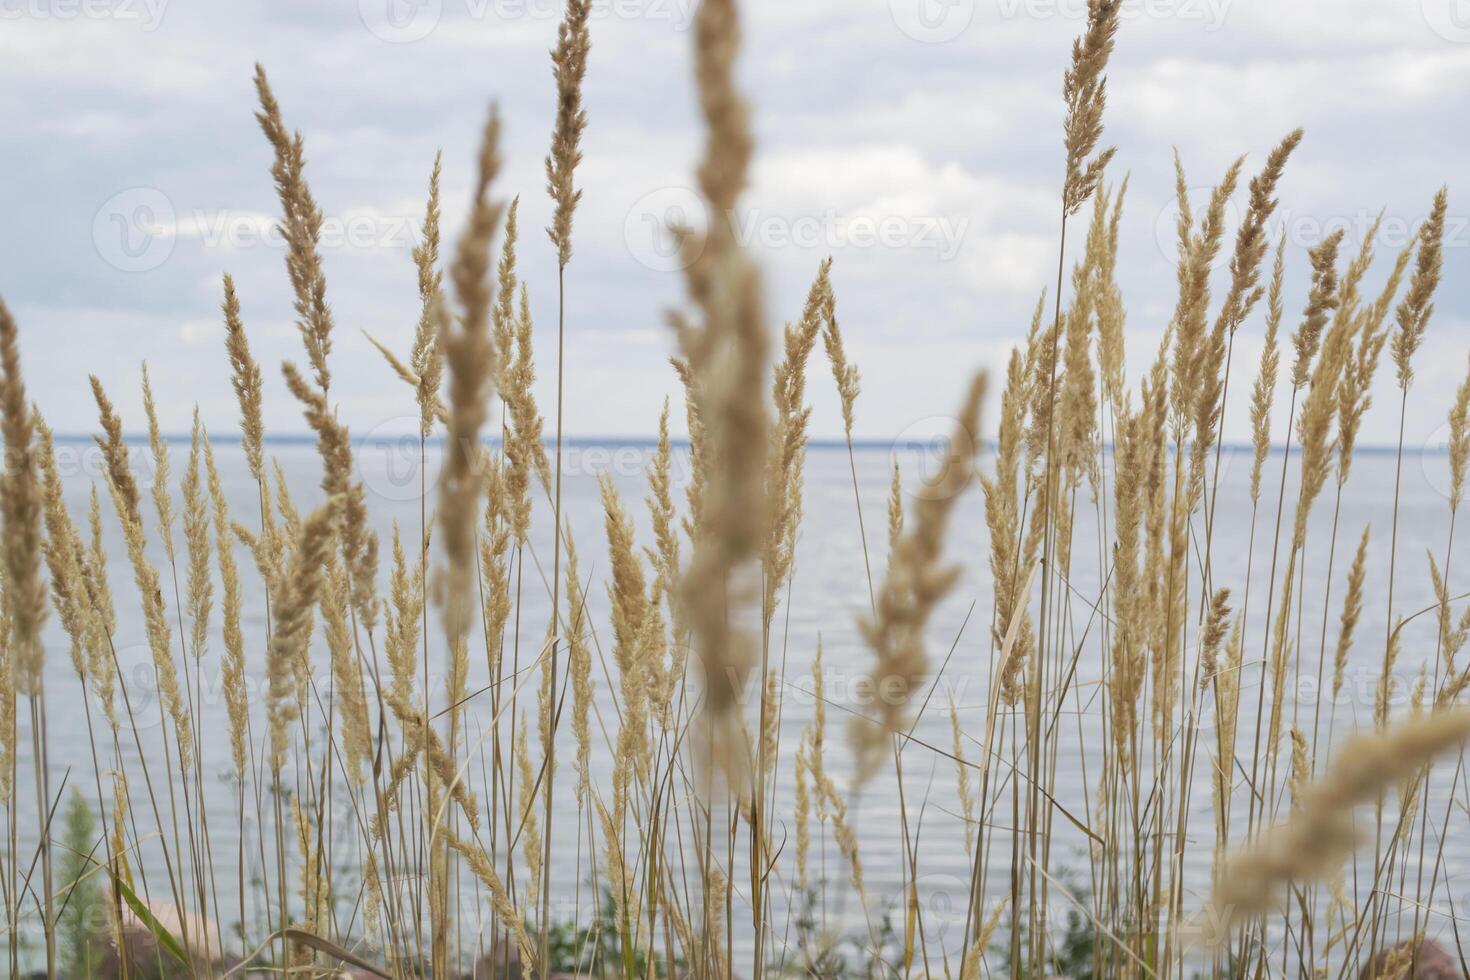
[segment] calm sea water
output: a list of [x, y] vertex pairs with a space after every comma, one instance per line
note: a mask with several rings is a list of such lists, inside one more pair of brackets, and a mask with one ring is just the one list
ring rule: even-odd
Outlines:
[[[949, 703], [957, 706], [972, 761], [984, 730], [991, 656], [991, 586], [981, 496], [976, 486], [958, 503], [946, 557], [964, 565], [964, 575], [932, 619], [928, 635], [932, 662], [945, 665], [903, 758], [909, 833], [916, 839], [925, 930], [932, 949], [958, 950], [971, 875], [952, 762], [922, 744], [950, 748]], [[776, 652], [786, 669], [776, 839], [793, 848], [791, 759], [812, 713], [809, 667], [819, 636], [825, 646], [826, 696], [840, 703], [871, 660], [855, 623], [868, 606], [868, 580], [846, 449], [814, 445], [806, 465], [805, 512], [792, 587], [781, 599]], [[1306, 558], [1300, 683], [1287, 711], [1309, 733], [1314, 723], [1341, 736], [1370, 717], [1387, 627], [1386, 587], [1396, 462], [1392, 453], [1363, 452], [1342, 497], [1327, 638], [1330, 658], [1348, 563], [1363, 526], [1372, 523], [1366, 607], [1341, 700], [1318, 709], [1316, 678], [1333, 507], [1330, 495], [1316, 505]], [[1074, 814], [1086, 815], [1100, 769], [1101, 696], [1098, 535], [1094, 508], [1084, 489], [1078, 501], [1069, 630], [1082, 645], [1075, 678], [1058, 715], [1057, 802]], [[608, 656], [606, 546], [596, 474], [609, 472], [635, 517], [641, 540], [651, 542], [643, 472], [653, 450], [643, 445], [578, 444], [565, 451], [564, 506], [590, 588], [595, 639]], [[1446, 458], [1433, 448], [1406, 454], [1402, 467], [1394, 612], [1407, 615], [1431, 605], [1427, 551], [1443, 564], [1449, 529]], [[198, 668], [205, 803], [226, 931], [239, 918], [234, 884], [239, 833], [218, 669], [221, 645], [217, 608], [207, 651]], [[111, 578], [118, 602], [118, 652], [154, 779], [163, 769], [150, 658], [125, 550], [104, 492]], [[410, 538], [418, 532], [420, 472], [417, 441], [370, 437], [356, 447], [375, 529], [384, 541], [384, 577], [394, 523]], [[52, 621], [46, 681], [50, 728], [50, 782], [96, 794], [87, 723], [60, 630]], [[853, 803], [875, 923], [900, 890], [903, 837], [897, 782], [888, 770]], [[860, 447], [855, 462], [873, 575], [881, 580], [886, 550], [886, 499], [893, 461], [913, 488], [937, 459], [934, 442], [913, 439], [896, 447]], [[1214, 583], [1232, 587], [1239, 608], [1250, 558], [1249, 452], [1226, 450], [1222, 459], [1213, 557]], [[591, 897], [576, 868], [588, 868], [584, 824], [571, 801], [571, 731], [562, 727], [553, 855], [557, 871], [556, 915], [586, 914]], [[1268, 504], [1257, 517], [1243, 685], [1241, 752], [1248, 754], [1264, 631], [1275, 492], [1283, 461], [1277, 454], [1268, 463]], [[525, 556], [521, 641], [522, 658], [533, 657], [549, 616], [550, 522], [539, 501], [535, 535]], [[1470, 907], [1470, 840], [1463, 808], [1452, 813], [1430, 932], [1443, 932], [1455, 910]], [[1207, 764], [1200, 764], [1192, 799], [1184, 902], [1197, 908], [1208, 891], [1214, 831]], [[303, 512], [320, 500], [318, 459], [311, 444], [284, 442], [269, 447]], [[825, 900], [827, 920], [866, 930], [835, 845], [825, 836], [812, 861], [834, 884]], [[244, 610], [252, 685], [263, 691], [265, 621], [262, 590], [247, 553], [237, 548], [245, 583]], [[256, 490], [237, 445], [221, 444], [216, 453], [234, 518], [252, 528], [258, 521]], [[1406, 627], [1398, 672], [1398, 710], [1403, 711], [1421, 665], [1434, 666], [1433, 616], [1423, 616]], [[80, 441], [61, 445], [69, 506], [80, 521], [101, 466], [94, 450]], [[1059, 816], [1051, 864], [1077, 894], [1090, 888], [1085, 838]], [[995, 818], [990, 900], [1008, 891], [1009, 787]], [[137, 827], [148, 838], [154, 824], [133, 743], [125, 737], [121, 762], [131, 775]], [[829, 709], [829, 767], [844, 781], [849, 770], [843, 710]], [[155, 898], [168, 896], [157, 839], [148, 839], [136, 862]], [[29, 736], [22, 732], [22, 829], [33, 826]], [[1430, 822], [1443, 817], [1454, 764], [1437, 770]], [[487, 695], [468, 705], [469, 739], [478, 741], [489, 718]], [[616, 715], [605, 675], [596, 667], [599, 716], [611, 731]], [[252, 814], [246, 821], [247, 875], [256, 875], [261, 843]], [[354, 813], [344, 804], [335, 815], [341, 841], [354, 837]], [[1452, 594], [1467, 580], [1460, 547], [1448, 569]], [[472, 651], [471, 691], [488, 679], [482, 651]], [[607, 747], [599, 743], [593, 772], [605, 783], [611, 768]], [[187, 460], [187, 445], [172, 447], [175, 480]], [[164, 566], [164, 552], [150, 523], [150, 554]], [[473, 886], [466, 885], [464, 917], [473, 930]], [[147, 486], [146, 452], [134, 449], [134, 463]], [[350, 870], [357, 856], [344, 847], [336, 860]], [[1291, 460], [1286, 493], [1294, 500], [1295, 460]], [[165, 565], [165, 591], [173, 617], [172, 584]], [[687, 458], [679, 456], [676, 475], [687, 477]], [[341, 912], [345, 926], [353, 914], [350, 900]], [[314, 652], [325, 678], [324, 650]]]

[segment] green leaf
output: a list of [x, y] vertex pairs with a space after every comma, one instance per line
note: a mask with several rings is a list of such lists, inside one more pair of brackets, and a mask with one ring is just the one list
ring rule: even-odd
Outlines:
[[143, 924], [148, 928], [158, 942], [182, 964], [188, 965], [188, 958], [179, 943], [153, 915], [146, 905], [137, 897], [131, 887], [115, 874], [111, 876], [115, 887], [124, 900]]

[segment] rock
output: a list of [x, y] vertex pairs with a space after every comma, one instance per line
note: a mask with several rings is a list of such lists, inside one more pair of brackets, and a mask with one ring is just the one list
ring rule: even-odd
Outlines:
[[[1425, 940], [1420, 943], [1414, 972], [1403, 980], [1461, 980], [1465, 975], [1456, 961], [1437, 943], [1431, 940]], [[1401, 950], [1407, 943], [1381, 950], [1360, 975], [1360, 980], [1376, 980], [1383, 968], [1396, 951]]]
[[210, 963], [227, 967], [237, 961], [226, 962], [219, 930], [215, 923], [191, 912], [182, 912], [173, 904], [157, 900], [145, 902], [149, 912], [163, 929], [180, 941], [196, 964], [196, 970], [190, 970], [170, 952], [161, 948], [152, 932], [127, 905], [123, 905], [122, 950], [110, 944], [95, 975], [102, 980], [123, 976], [122, 963], [128, 963], [127, 975], [135, 980], [168, 980], [193, 976]]
[[[161, 948], [150, 930], [136, 923], [124, 926], [122, 949], [110, 945], [97, 969], [96, 977], [100, 980], [119, 980], [124, 976], [154, 980], [183, 980], [191, 975], [190, 970], [171, 953]], [[128, 969], [122, 969], [125, 961]]]
[[501, 949], [493, 956], [488, 952], [477, 959], [463, 980], [518, 980], [521, 976], [519, 952], [513, 948], [508, 951]]
[[[492, 960], [490, 954], [485, 954], [477, 960], [468, 974], [464, 975], [463, 980], [520, 980], [521, 976], [519, 953], [511, 949], [507, 962], [506, 952], [502, 951]], [[590, 980], [582, 975], [569, 973], [553, 973], [545, 980]]]

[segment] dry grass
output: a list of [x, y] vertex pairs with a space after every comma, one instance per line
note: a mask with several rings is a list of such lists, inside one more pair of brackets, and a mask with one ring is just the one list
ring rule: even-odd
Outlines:
[[[1224, 221], [1245, 177], [1242, 157], [1198, 203], [1177, 158], [1178, 298], [1148, 369], [1126, 378], [1127, 315], [1116, 269], [1126, 185], [1108, 185], [1103, 112], [1121, 4], [1094, 0], [1065, 74], [1057, 278], [1004, 369], [992, 451], [982, 451], [983, 372], [963, 395], [938, 473], [907, 488], [895, 463], [888, 486], [886, 547], [869, 550], [853, 435], [861, 384], [837, 316], [840, 264], [820, 262], [802, 308], [779, 336], [765, 320], [759, 271], [731, 226], [756, 152], [749, 108], [736, 83], [741, 34], [735, 0], [703, 0], [694, 25], [694, 84], [706, 136], [696, 181], [714, 222], [682, 234], [689, 308], [670, 315], [690, 437], [685, 483], [665, 403], [647, 475], [648, 539], [611, 477], [599, 487], [605, 548], [574, 539], [562, 507], [562, 428], [568, 283], [592, 33], [591, 3], [573, 0], [551, 51], [558, 105], [545, 167], [559, 300], [553, 450], [536, 397], [529, 290], [517, 267], [519, 200], [498, 200], [500, 119], [488, 116], [462, 236], [441, 260], [441, 161], [435, 157], [415, 261], [418, 318], [401, 356], [371, 337], [418, 413], [419, 526], [394, 527], [386, 572], [348, 425], [331, 400], [334, 328], [302, 135], [291, 132], [262, 68], [255, 76], [306, 369], [279, 368], [317, 443], [321, 493], [298, 511], [265, 435], [264, 384], [233, 279], [223, 277], [224, 356], [239, 405], [242, 454], [258, 503], [232, 515], [216, 444], [197, 419], [177, 482], [145, 366], [141, 392], [154, 480], [146, 509], [119, 410], [95, 377], [103, 471], [84, 524], [68, 510], [56, 441], [22, 383], [22, 329], [0, 303], [0, 427], [3, 431], [3, 602], [0, 606], [0, 888], [12, 975], [29, 954], [58, 976], [65, 908], [83, 884], [57, 880], [56, 762], [47, 759], [46, 706], [81, 709], [92, 753], [88, 803], [99, 823], [84, 864], [104, 888], [93, 926], [119, 976], [339, 975], [348, 967], [386, 978], [580, 974], [603, 976], [1045, 976], [1069, 970], [1110, 977], [1411, 975], [1426, 935], [1460, 950], [1458, 919], [1436, 916], [1467, 805], [1462, 753], [1447, 787], [1429, 763], [1465, 745], [1470, 617], [1454, 577], [1454, 528], [1470, 459], [1470, 375], [1449, 408], [1448, 536], [1427, 562], [1434, 604], [1419, 610], [1397, 601], [1400, 494], [1348, 557], [1336, 547], [1356, 442], [1385, 347], [1394, 365], [1400, 430], [1443, 267], [1447, 195], [1369, 293], [1374, 243], [1332, 234], [1308, 250], [1309, 290], [1291, 298], [1285, 268], [1303, 258], [1270, 231], [1281, 180], [1304, 135], [1288, 133], [1246, 184], [1244, 219], [1230, 248]], [[809, 718], [792, 746], [783, 726], [800, 649], [781, 617], [798, 601], [809, 427], [808, 372], [821, 336], [849, 457], [866, 614], [822, 629], [858, 633], [872, 656], [859, 667], [831, 662], [814, 636]], [[1236, 334], [1262, 322], [1265, 345], [1247, 396], [1252, 437], [1248, 500], [1216, 521]], [[940, 660], [929, 621], [968, 568], [985, 576], [989, 627]], [[896, 798], [899, 895], [875, 895], [862, 814], [864, 792]], [[120, 666], [118, 605], [144, 624], [156, 713]], [[233, 827], [213, 826], [201, 741], [227, 739]], [[918, 840], [945, 820], [970, 874], [936, 887]], [[1357, 650], [1375, 666], [1361, 721], [1337, 713]], [[980, 699], [932, 703], [947, 670], [986, 679]], [[986, 540], [951, 518], [972, 481], [982, 495]], [[46, 661], [66, 645], [77, 688], [45, 691]], [[921, 761], [956, 780], [912, 798]], [[938, 928], [931, 892], [942, 893], [960, 935]], [[1068, 252], [1067, 226], [1092, 204], [1088, 233]], [[1331, 709], [1296, 695], [1313, 669]], [[207, 922], [238, 924], [222, 955]], [[133, 586], [115, 599], [109, 576], [123, 566]], [[829, 741], [829, 714], [849, 727], [852, 741]], [[858, 683], [828, 693], [833, 674], [851, 667]], [[543, 589], [550, 621], [524, 615]], [[112, 520], [126, 553], [105, 552]], [[1224, 541], [1245, 560], [1212, 561]], [[549, 524], [550, 562], [534, 545]]]

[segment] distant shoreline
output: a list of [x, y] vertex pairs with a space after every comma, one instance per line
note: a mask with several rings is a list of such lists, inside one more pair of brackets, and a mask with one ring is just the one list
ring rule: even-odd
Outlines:
[[[658, 441], [657, 436], [570, 436], [563, 439], [564, 448], [656, 448]], [[264, 436], [264, 445], [312, 447], [316, 444], [316, 436], [311, 434], [278, 434]], [[855, 451], [892, 450], [897, 439], [854, 439], [852, 446]], [[813, 438], [806, 443], [809, 450], [846, 450], [845, 440]], [[53, 436], [55, 442], [63, 444], [94, 444], [93, 434], [58, 433]], [[1394, 455], [1399, 451], [1394, 445], [1357, 445], [1353, 452], [1369, 455]], [[1438, 444], [1414, 446], [1406, 443], [1403, 452], [1440, 455], [1447, 453], [1447, 446]], [[168, 433], [163, 435], [164, 442], [173, 445], [190, 445], [190, 433]], [[218, 435], [211, 433], [210, 438], [217, 445], [238, 445], [241, 437], [236, 433]], [[148, 445], [147, 433], [132, 433], [123, 435], [123, 441], [131, 445]], [[1220, 449], [1233, 452], [1254, 452], [1253, 447], [1246, 443], [1223, 443]], [[688, 449], [688, 437], [670, 437], [671, 446]], [[435, 436], [425, 440], [428, 446], [441, 446], [443, 438]], [[414, 436], [411, 432], [406, 432], [382, 437], [395, 440]], [[994, 451], [994, 441], [986, 439], [983, 444], [984, 451]], [[500, 439], [482, 440], [486, 446], [500, 446]], [[1280, 455], [1283, 449], [1274, 444], [1269, 451], [1273, 455]], [[1100, 448], [1110, 455], [1114, 449], [1109, 442]], [[1298, 455], [1300, 447], [1294, 444], [1289, 449], [1291, 455]], [[554, 445], [554, 440], [548, 439], [544, 441], [548, 449]]]

